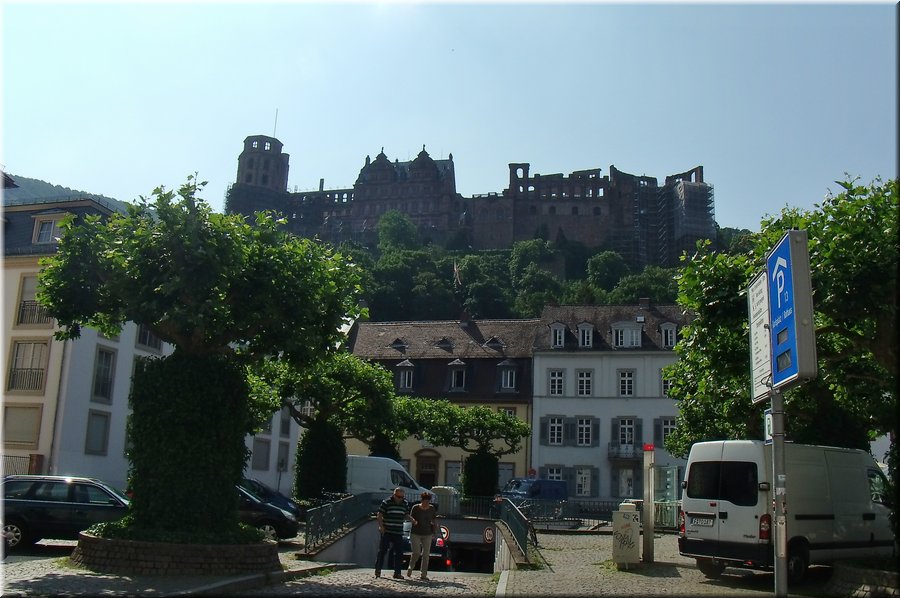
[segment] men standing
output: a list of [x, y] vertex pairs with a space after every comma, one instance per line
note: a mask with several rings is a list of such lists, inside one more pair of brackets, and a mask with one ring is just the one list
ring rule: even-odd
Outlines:
[[389, 498], [383, 500], [376, 515], [379, 531], [381, 535], [378, 553], [376, 558], [375, 571], [375, 578], [380, 577], [384, 558], [390, 546], [391, 558], [394, 570], [393, 578], [402, 579], [401, 571], [402, 567], [403, 543], [403, 525], [408, 516], [409, 508], [404, 497], [405, 493], [403, 489], [398, 487]]

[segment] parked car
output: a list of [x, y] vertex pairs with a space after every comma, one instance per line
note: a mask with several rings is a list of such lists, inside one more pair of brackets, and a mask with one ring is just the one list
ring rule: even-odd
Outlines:
[[277, 507], [285, 510], [289, 512], [299, 520], [302, 516], [302, 510], [296, 502], [287, 496], [258, 480], [250, 478], [243, 478], [240, 485], [265, 501]]
[[[448, 571], [452, 570], [452, 560], [449, 553], [449, 542], [445, 540], [440, 532], [433, 536], [429, 557], [429, 571]], [[403, 567], [408, 569], [411, 556], [410, 530], [412, 525], [410, 521], [404, 521], [403, 554]], [[417, 567], [416, 571], [418, 571], [419, 563], [417, 562]]]
[[286, 539], [295, 537], [299, 529], [299, 524], [296, 517], [289, 512], [265, 501], [260, 497], [240, 486], [235, 486], [239, 496], [238, 508], [240, 521], [262, 530], [271, 539]]
[[9, 475], [2, 480], [3, 510], [3, 533], [7, 550], [14, 550], [24, 545], [30, 545], [43, 538], [56, 539], [76, 539], [79, 533], [94, 524], [120, 519], [128, 513], [129, 500], [116, 489], [97, 479], [80, 477], [29, 475]]

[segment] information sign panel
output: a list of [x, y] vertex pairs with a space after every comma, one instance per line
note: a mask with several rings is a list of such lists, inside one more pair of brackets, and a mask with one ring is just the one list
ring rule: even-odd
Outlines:
[[781, 389], [798, 382], [815, 378], [817, 370], [807, 239], [806, 230], [793, 230], [787, 232], [767, 257], [767, 277], [769, 290], [770, 334], [772, 349], [772, 389]]
[[769, 289], [766, 272], [760, 272], [751, 283], [748, 289], [749, 330], [750, 340], [751, 362], [751, 397], [754, 404], [767, 399], [769, 394], [772, 370], [771, 355], [770, 315], [768, 291]]

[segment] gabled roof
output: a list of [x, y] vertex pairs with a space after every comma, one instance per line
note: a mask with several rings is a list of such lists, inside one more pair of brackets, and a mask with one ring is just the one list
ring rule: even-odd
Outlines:
[[578, 305], [545, 306], [541, 313], [542, 330], [548, 332], [536, 335], [535, 342], [535, 350], [551, 350], [550, 343], [549, 325], [556, 323], [565, 324], [569, 332], [576, 331], [579, 324], [590, 323], [594, 325], [595, 331], [593, 342], [593, 349], [612, 349], [609, 343], [609, 335], [614, 323], [630, 322], [641, 326], [644, 332], [641, 350], [663, 349], [658, 332], [660, 325], [667, 323], [673, 323], [680, 328], [690, 322], [691, 318], [680, 305], [651, 305], [608, 305], [604, 306]]
[[[459, 321], [377, 322], [360, 322], [350, 341], [350, 350], [357, 356], [368, 359], [437, 359], [446, 360], [454, 358], [462, 359], [493, 358], [527, 358], [531, 356], [535, 333], [541, 322], [536, 319], [517, 320], [469, 320], [466, 326], [461, 326]], [[408, 346], [402, 354], [391, 347], [392, 340], [402, 337]], [[493, 337], [501, 343], [486, 343]]]

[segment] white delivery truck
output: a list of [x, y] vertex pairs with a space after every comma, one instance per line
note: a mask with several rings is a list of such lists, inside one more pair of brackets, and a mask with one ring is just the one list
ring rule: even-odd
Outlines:
[[379, 502], [390, 495], [396, 487], [402, 487], [405, 491], [405, 499], [409, 502], [418, 502], [422, 492], [427, 490], [417, 483], [401, 464], [391, 458], [357, 455], [347, 455], [347, 492], [354, 495], [366, 493], [373, 493]]
[[[887, 480], [871, 455], [864, 451], [835, 447], [804, 445], [787, 442], [785, 446], [787, 573], [789, 584], [802, 580], [809, 564], [827, 564], [837, 559], [893, 554], [894, 542], [889, 521], [892, 499], [887, 490]], [[726, 566], [765, 569], [774, 567], [774, 484], [771, 445], [755, 440], [725, 440], [695, 443], [690, 450], [682, 493], [679, 521], [679, 550], [682, 555], [695, 558], [699, 569], [708, 577], [718, 577]]]

